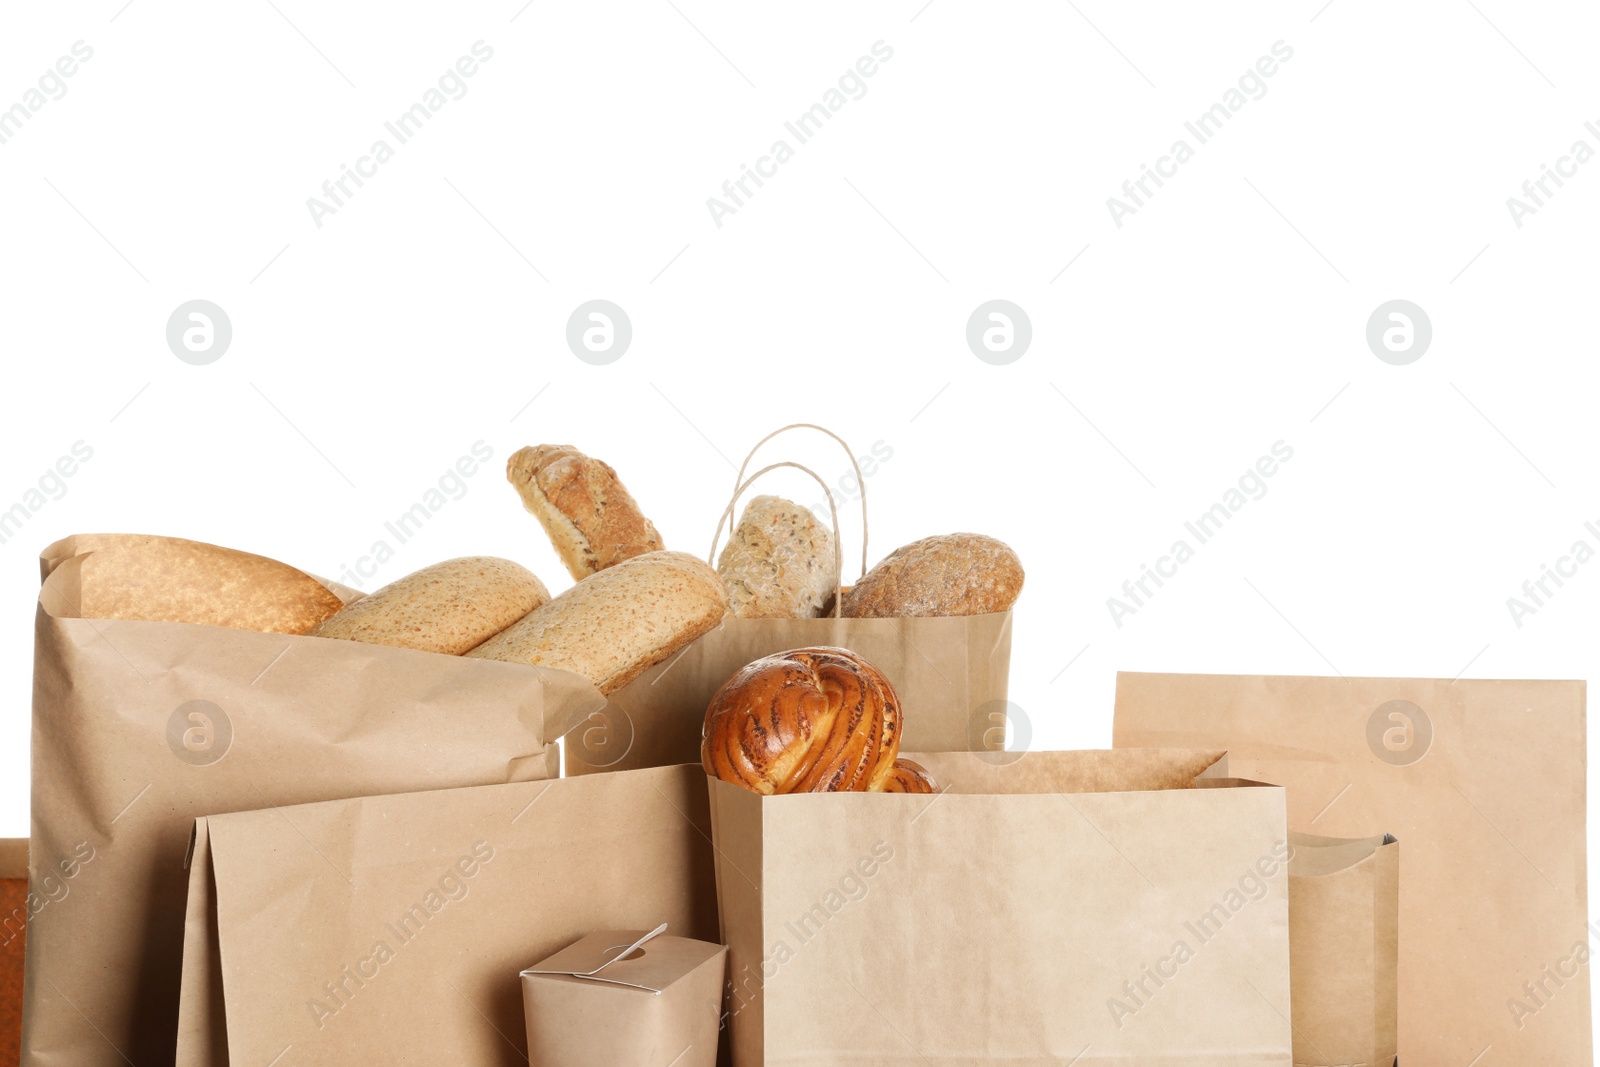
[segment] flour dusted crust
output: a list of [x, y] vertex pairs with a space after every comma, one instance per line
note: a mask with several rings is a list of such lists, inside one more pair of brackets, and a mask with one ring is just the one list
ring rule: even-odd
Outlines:
[[344, 606], [339, 597], [311, 576], [288, 565], [258, 555], [180, 538], [132, 534], [87, 534], [74, 538], [82, 556], [80, 602], [72, 608], [84, 618], [188, 623], [283, 634], [302, 634]]
[[720, 577], [703, 561], [682, 552], [657, 551], [627, 559], [582, 581], [466, 654], [470, 658], [494, 659], [565, 670], [587, 677], [604, 695], [613, 692], [717, 626], [725, 614], [728, 599]]
[[457, 655], [467, 652], [551, 599], [547, 590], [536, 576], [511, 560], [480, 556], [449, 560], [421, 569], [351, 604], [310, 630], [308, 635]]
[[727, 588], [731, 615], [743, 618], [810, 618], [818, 616], [834, 590], [836, 575], [836, 548], [832, 532], [817, 521], [811, 510], [777, 496], [764, 495], [753, 498], [746, 507], [733, 535], [718, 560], [717, 569]]
[[659, 534], [621, 482], [613, 468], [566, 445], [545, 444], [521, 448], [508, 459], [507, 478], [518, 491], [526, 509], [538, 518], [572, 577], [578, 581], [622, 561], [664, 547]]
[[926, 538], [895, 549], [846, 593], [841, 613], [848, 617], [915, 617], [976, 615], [1010, 610], [1021, 591], [1025, 575], [1018, 556], [1008, 545], [994, 538], [975, 533], [957, 533]]

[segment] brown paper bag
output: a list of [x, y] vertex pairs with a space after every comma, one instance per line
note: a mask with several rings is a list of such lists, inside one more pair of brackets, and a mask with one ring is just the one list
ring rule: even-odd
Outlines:
[[0, 843], [0, 1067], [16, 1067], [19, 1061], [24, 956], [27, 918], [29, 911], [27, 872], [28, 841], [16, 839], [2, 839]]
[[1557, 1064], [1568, 1067], [1592, 1064], [1588, 959], [1585, 817], [1585, 685], [1581, 682], [1279, 677], [1121, 673], [1118, 677], [1115, 730], [1117, 746], [1227, 745], [1235, 773], [1287, 786], [1290, 829], [1343, 838], [1391, 832], [1405, 844], [1407, 856], [1400, 886], [1399, 1057], [1401, 1064]]
[[192, 855], [178, 1063], [183, 1067], [218, 1065], [468, 1064], [478, 1067], [527, 1063], [520, 970], [596, 929], [667, 926], [673, 934], [714, 940], [716, 915], [705, 778], [699, 767], [676, 767], [554, 781], [363, 798], [200, 819]]
[[34, 913], [29, 932], [23, 1062], [31, 1067], [171, 1064], [174, 1052], [185, 885], [182, 863], [196, 816], [349, 796], [549, 778], [556, 773], [554, 738], [601, 700], [586, 680], [561, 672], [341, 641], [180, 624], [78, 618], [82, 557], [70, 538], [46, 550], [36, 623], [32, 806], [32, 870], [35, 880], [70, 863], [61, 894]]
[[1396, 1054], [1399, 845], [1391, 834], [1353, 840], [1292, 833], [1289, 875], [1292, 1021], [1294, 1028], [1294, 1062], [1299, 1067], [1392, 1067]]
[[862, 504], [861, 574], [866, 573], [869, 558], [865, 482], [852, 450], [837, 434], [812, 424], [794, 424], [769, 433], [748, 454], [736, 477], [732, 498], [720, 519], [707, 561], [714, 567], [724, 526], [733, 533], [737, 502], [757, 479], [776, 468], [795, 468], [818, 482], [830, 507], [836, 552], [834, 614], [821, 618], [748, 619], [726, 616], [720, 626], [609, 697], [609, 705], [566, 739], [566, 774], [700, 762], [701, 731], [706, 708], [718, 686], [754, 659], [797, 648], [825, 645], [851, 649], [881, 669], [907, 709], [903, 747], [918, 751], [1004, 750], [1011, 639], [1012, 612], [960, 617], [842, 618], [836, 614], [844, 588], [838, 515], [829, 486], [807, 466], [783, 460], [744, 476], [753, 456], [767, 441], [791, 429], [816, 430], [839, 443], [854, 468]]
[[1289, 1067], [1291, 1054], [1286, 830], [1282, 790], [1228, 778], [1221, 751], [1146, 751], [916, 754], [946, 790], [936, 795], [841, 793], [763, 797], [726, 782], [710, 782], [723, 938], [730, 945], [728, 1017], [735, 1067], [1005, 1063], [1014, 1067], [1195, 1067]]

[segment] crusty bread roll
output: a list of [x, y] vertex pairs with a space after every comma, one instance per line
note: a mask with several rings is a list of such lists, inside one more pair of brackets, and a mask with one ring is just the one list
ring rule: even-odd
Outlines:
[[131, 534], [88, 534], [73, 539], [82, 557], [79, 603], [71, 607], [85, 618], [187, 623], [284, 634], [301, 634], [342, 608], [341, 599], [313, 577], [284, 563], [253, 554], [180, 538]]
[[538, 518], [572, 577], [578, 581], [626, 559], [664, 548], [661, 537], [608, 464], [587, 456], [571, 446], [546, 444], [521, 448], [508, 459], [507, 478], [518, 491], [526, 509]]
[[835, 590], [837, 567], [833, 533], [818, 522], [810, 510], [778, 496], [761, 495], [749, 501], [730, 540], [719, 557], [717, 569], [727, 587], [732, 615], [743, 618], [815, 618]]
[[720, 577], [703, 561], [681, 552], [659, 551], [627, 559], [582, 581], [466, 654], [470, 657], [495, 659], [566, 670], [586, 677], [603, 693], [612, 693], [719, 624], [727, 608], [726, 592]]
[[896, 759], [882, 791], [918, 794], [934, 794], [939, 792], [939, 787], [930, 772], [914, 761], [903, 757]]
[[841, 612], [846, 617], [915, 617], [975, 615], [1010, 610], [1019, 596], [1024, 580], [1023, 568], [1014, 550], [999, 540], [979, 534], [957, 533], [922, 539], [895, 550], [871, 570], [846, 593]]
[[410, 574], [353, 603], [309, 631], [309, 635], [457, 655], [465, 653], [551, 599], [546, 588], [534, 574], [510, 560], [479, 556], [447, 560]]
[[738, 671], [719, 688], [708, 706], [702, 737], [702, 760], [708, 774], [765, 795], [804, 792], [884, 790], [899, 751], [902, 715], [898, 699], [888, 680], [872, 665], [847, 649], [813, 646], [761, 658]]

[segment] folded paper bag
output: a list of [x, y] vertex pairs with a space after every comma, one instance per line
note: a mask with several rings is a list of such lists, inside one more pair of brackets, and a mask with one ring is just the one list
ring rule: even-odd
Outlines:
[[601, 931], [590, 934], [521, 974], [530, 1064], [569, 1067], [711, 1067], [716, 1062], [726, 946], [665, 934], [668, 923], [649, 931]]
[[1347, 840], [1291, 832], [1289, 871], [1291, 994], [1295, 1064], [1307, 1067], [1340, 1067], [1347, 1064], [1391, 1067], [1396, 1057], [1399, 882], [1399, 844], [1391, 834]]

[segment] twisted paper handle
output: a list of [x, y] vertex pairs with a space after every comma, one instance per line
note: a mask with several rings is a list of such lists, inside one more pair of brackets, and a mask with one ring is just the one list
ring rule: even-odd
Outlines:
[[843, 596], [842, 575], [842, 557], [839, 524], [837, 510], [826, 484], [815, 472], [797, 462], [783, 461], [766, 466], [737, 485], [724, 513], [718, 521], [716, 531], [708, 557], [708, 564], [715, 568], [717, 549], [723, 534], [725, 521], [730, 536], [734, 529], [732, 517], [739, 498], [748, 487], [764, 474], [781, 467], [790, 467], [800, 470], [809, 475], [823, 487], [827, 496], [831, 516], [834, 539], [835, 569], [835, 579], [834, 618], [840, 617]]

